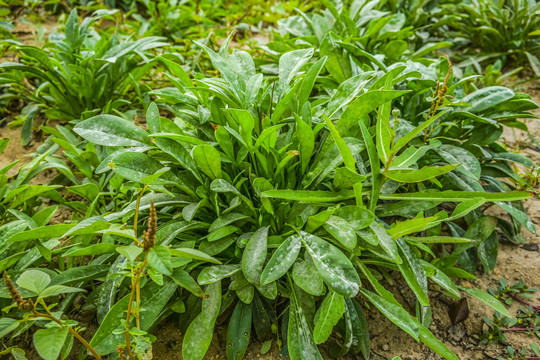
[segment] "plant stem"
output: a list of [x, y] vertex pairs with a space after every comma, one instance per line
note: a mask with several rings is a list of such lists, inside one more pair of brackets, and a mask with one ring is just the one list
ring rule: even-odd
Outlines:
[[523, 331], [531, 331], [531, 329], [529, 328], [507, 328], [503, 329], [500, 329], [501, 332], [509, 332], [516, 331], [514, 332]]
[[[148, 252], [145, 252], [145, 259], [137, 270], [134, 278], [132, 282], [131, 291], [128, 306], [126, 320], [126, 327], [125, 331], [126, 347], [128, 351], [129, 358], [132, 359], [133, 355], [131, 351], [130, 337], [129, 332], [129, 325], [131, 318], [133, 298], [134, 298], [136, 291], [137, 293], [137, 298], [136, 303], [139, 308], [140, 296], [140, 278], [147, 262]], [[137, 324], [137, 328], [140, 329], [140, 325], [138, 313], [135, 316]]]
[[529, 303], [521, 299], [517, 296], [513, 294], [509, 293], [507, 294], [515, 300], [525, 305], [529, 306], [535, 310], [536, 312], [540, 312], [540, 306], [536, 306]]

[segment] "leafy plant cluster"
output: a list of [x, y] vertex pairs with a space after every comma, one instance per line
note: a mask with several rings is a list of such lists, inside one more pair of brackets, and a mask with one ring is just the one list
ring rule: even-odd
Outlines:
[[[451, 44], [426, 42], [414, 25], [422, 21], [391, 7], [383, 11], [376, 3], [357, 1], [347, 5], [325, 2], [326, 9], [278, 20], [275, 40], [269, 43], [264, 56], [252, 57], [246, 50], [228, 50], [233, 34], [217, 50], [205, 41], [193, 41], [217, 71], [200, 73], [158, 38], [121, 39], [91, 26], [99, 17], [113, 14], [102, 9], [79, 24], [75, 10], [68, 18], [63, 35], [50, 46], [50, 53], [23, 45], [21, 63], [2, 63], [7, 99], [23, 99], [46, 117], [64, 120], [61, 125], [40, 127], [48, 137], [30, 162], [13, 177], [5, 175], [16, 163], [0, 169], [0, 269], [4, 274], [0, 292], [0, 336], [6, 337], [10, 353], [25, 357], [17, 343], [23, 333], [32, 331], [36, 350], [43, 359], [66, 359], [76, 341], [82, 344], [79, 357], [143, 359], [152, 358], [152, 331], [166, 320], [178, 319], [183, 336], [182, 354], [185, 359], [204, 359], [217, 324], [227, 328], [227, 359], [241, 359], [253, 338], [263, 342], [266, 352], [273, 345], [292, 359], [321, 359], [320, 346], [335, 358], [357, 353], [368, 359], [371, 353], [366, 309], [377, 309], [416, 340], [421, 341], [445, 359], [458, 359], [429, 329], [432, 315], [429, 293], [436, 290], [456, 299], [471, 295], [506, 316], [510, 315], [493, 294], [458, 286], [452, 279], [475, 279], [476, 270], [494, 271], [500, 234], [513, 243], [525, 242], [520, 229], [535, 230], [520, 201], [532, 197], [532, 183], [514, 170], [514, 163], [533, 168], [530, 159], [508, 151], [501, 140], [503, 126], [527, 129], [519, 119], [533, 117], [529, 111], [537, 107], [529, 96], [499, 85], [477, 87], [472, 83], [478, 76], [462, 77], [448, 58], [431, 54]], [[405, 283], [418, 302], [411, 309], [398, 302], [391, 291], [396, 282]], [[74, 308], [93, 313], [100, 327], [91, 335], [73, 317]], [[46, 185], [35, 185], [31, 179], [49, 168], [57, 175]], [[484, 211], [495, 204], [511, 215], [506, 219], [484, 215]], [[62, 208], [71, 210], [71, 220], [65, 223], [52, 221]], [[37, 91], [29, 93], [18, 87], [30, 78]], [[157, 73], [161, 81], [141, 82], [143, 76]], [[3, 152], [9, 140], [0, 141]]]
[[[501, 300], [509, 307], [515, 302], [520, 304], [516, 317], [502, 316], [496, 311], [492, 318], [486, 316], [483, 320], [487, 327], [479, 338], [482, 343], [486, 343], [499, 342], [507, 344], [508, 340], [505, 334], [512, 333], [526, 334], [532, 337], [540, 337], [540, 332], [539, 328], [540, 320], [540, 307], [529, 303], [529, 299], [537, 292], [537, 288], [529, 288], [522, 280], [512, 285], [508, 285], [505, 279], [501, 278], [500, 283], [497, 289], [489, 289], [489, 293]], [[510, 344], [507, 349], [508, 353], [508, 357], [498, 359], [505, 360], [532, 359], [537, 359], [540, 355], [539, 346], [535, 343], [530, 343], [530, 349], [523, 347], [520, 351], [516, 351]]]

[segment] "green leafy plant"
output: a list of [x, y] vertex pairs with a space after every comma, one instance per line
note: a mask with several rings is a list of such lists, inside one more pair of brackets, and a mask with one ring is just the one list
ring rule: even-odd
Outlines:
[[[392, 80], [400, 73], [390, 72], [378, 78], [375, 72], [355, 76], [339, 86], [332, 95], [307, 101], [326, 58], [307, 66], [312, 53], [309, 49], [289, 52], [280, 59], [279, 79], [274, 83], [257, 74], [251, 58], [242, 50], [227, 54], [227, 42], [217, 54], [200, 43], [224, 78], [196, 79], [196, 88], [180, 66], [163, 58], [163, 62], [176, 77], [173, 88], [153, 92], [176, 117], [173, 122], [159, 116], [158, 106], [150, 105], [146, 118], [150, 134], [122, 119], [107, 115], [100, 115], [81, 122], [73, 129], [83, 138], [100, 146], [128, 145], [127, 151], [112, 156], [109, 164], [113, 172], [150, 192], [135, 202], [144, 210], [152, 197], [160, 213], [159, 218], [171, 218], [157, 229], [179, 229], [168, 237], [159, 256], [165, 265], [177, 246], [204, 253], [220, 261], [222, 265], [204, 266], [189, 263], [185, 271], [199, 283], [195, 289], [183, 284], [190, 291], [180, 323], [185, 333], [183, 351], [186, 358], [202, 358], [210, 343], [217, 315], [232, 312], [228, 331], [230, 339], [239, 339], [235, 334], [248, 333], [252, 325], [261, 341], [278, 334], [273, 325], [286, 326], [287, 352], [294, 359], [303, 358], [307, 351], [317, 353], [316, 344], [326, 342], [335, 326], [344, 338], [352, 337], [355, 347], [339, 342], [329, 347], [334, 355], [361, 352], [368, 355], [369, 345], [362, 308], [353, 297], [359, 293], [410, 335], [421, 340], [448, 359], [456, 357], [427, 330], [430, 312], [426, 284], [429, 277], [454, 297], [460, 298], [460, 291], [444, 273], [459, 273], [450, 265], [437, 269], [437, 257], [429, 248], [434, 242], [473, 244], [468, 238], [442, 236], [436, 232], [425, 240], [415, 234], [462, 217], [487, 201], [517, 200], [529, 197], [529, 193], [437, 191], [426, 192], [424, 184], [457, 168], [458, 164], [432, 165], [420, 168], [397, 167], [405, 157], [400, 156], [414, 139], [422, 139], [424, 131], [442, 115], [437, 110], [406, 136], [398, 137], [390, 125], [391, 100], [406, 93], [391, 88]], [[399, 271], [419, 299], [418, 318], [409, 314], [379, 282], [378, 277], [394, 269]], [[100, 329], [91, 342], [105, 353], [115, 350], [109, 340], [102, 340], [119, 310], [108, 300], [108, 307], [97, 311], [105, 315]], [[416, 204], [417, 216], [387, 223], [376, 217], [380, 206]], [[249, 339], [230, 342], [230, 359], [244, 353]], [[451, 214], [433, 208], [445, 201], [462, 202]], [[467, 290], [474, 296], [504, 311], [488, 293]], [[348, 114], [352, 106], [364, 112], [355, 122]], [[375, 103], [365, 101], [370, 92], [384, 98]], [[132, 213], [129, 206], [125, 212], [105, 216], [109, 220]], [[171, 268], [154, 269], [177, 280]], [[434, 257], [432, 264], [419, 257], [422, 251]], [[134, 149], [144, 144], [153, 147], [146, 153]], [[201, 300], [202, 292], [198, 286], [207, 286], [204, 292], [210, 296]], [[108, 276], [113, 277], [118, 271], [114, 265]], [[369, 117], [377, 108], [379, 116]], [[304, 76], [297, 75], [306, 66]], [[367, 282], [359, 287], [361, 277]]]
[[[496, 311], [492, 318], [486, 316], [483, 320], [487, 328], [483, 330], [482, 334], [478, 337], [481, 343], [486, 343], [499, 342], [507, 344], [509, 339], [504, 335], [510, 332], [526, 334], [530, 336], [540, 337], [540, 307], [528, 303], [527, 299], [531, 298], [533, 294], [537, 292], [537, 288], [529, 288], [522, 280], [512, 285], [508, 285], [505, 279], [500, 278], [500, 284], [497, 289], [489, 289], [488, 292], [498, 299], [503, 300], [506, 305], [511, 306], [515, 301], [526, 306], [520, 306], [516, 317], [502, 316]], [[508, 353], [507, 357], [498, 359], [503, 360], [536, 359], [540, 357], [537, 343], [530, 343], [530, 352], [525, 346], [518, 353], [510, 344], [507, 349]], [[527, 356], [532, 352], [534, 356]]]
[[102, 37], [91, 28], [96, 20], [110, 15], [115, 12], [102, 10], [87, 18], [79, 25], [77, 11], [73, 9], [66, 23], [64, 34], [53, 34], [45, 50], [30, 46], [18, 46], [18, 50], [22, 54], [21, 63], [5, 62], [0, 65], [2, 72], [0, 80], [4, 91], [4, 99], [23, 99], [31, 109], [28, 113], [23, 128], [23, 140], [26, 144], [30, 139], [33, 120], [37, 112], [43, 112], [48, 119], [75, 120], [88, 117], [99, 112], [111, 112], [131, 102], [124, 97], [128, 91], [135, 90], [135, 94], [140, 95], [141, 89], [139, 82], [154, 65], [155, 61], [148, 57], [147, 50], [158, 48], [167, 45], [159, 37], [150, 37], [132, 41], [122, 41], [118, 36]]
[[[444, 12], [452, 17], [447, 23], [455, 30], [448, 32], [446, 36], [455, 37], [460, 36], [468, 41], [463, 45], [463, 49], [472, 48], [480, 49], [484, 52], [478, 58], [483, 60], [495, 58], [504, 55], [521, 64], [528, 62], [535, 75], [540, 77], [540, 62], [538, 58], [540, 47], [540, 5], [535, 1], [518, 0], [498, 1], [481, 0], [477, 1], [466, 1], [446, 6]], [[471, 55], [470, 51], [464, 53]]]

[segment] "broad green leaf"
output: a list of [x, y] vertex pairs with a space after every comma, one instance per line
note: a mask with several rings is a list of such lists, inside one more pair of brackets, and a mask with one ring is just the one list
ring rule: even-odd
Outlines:
[[213, 147], [209, 145], [197, 145], [192, 151], [193, 157], [198, 167], [208, 176], [212, 179], [221, 178], [222, 176], [221, 161], [221, 157], [218, 151]]
[[309, 294], [316, 296], [320, 296], [324, 294], [325, 290], [324, 283], [315, 266], [311, 262], [299, 259], [294, 264], [292, 272], [292, 277], [295, 283], [299, 288], [303, 290]]
[[113, 171], [125, 179], [142, 183], [146, 183], [145, 179], [154, 177], [155, 173], [162, 172], [158, 179], [152, 179], [154, 184], [164, 184], [170, 182], [178, 182], [177, 178], [169, 172], [163, 173], [164, 168], [160, 162], [143, 153], [137, 152], [123, 152], [113, 158], [110, 166], [112, 167]]
[[314, 48], [304, 49], [294, 50], [286, 53], [280, 56], [279, 61], [279, 75], [280, 93], [283, 94], [288, 90], [290, 83], [294, 77], [298, 76], [300, 70], [309, 60], [313, 56]]
[[[340, 110], [347, 106], [367, 85], [374, 76], [373, 72], [368, 71], [352, 77], [340, 83], [340, 84], [325, 108], [324, 114], [331, 119], [334, 119], [334, 115]], [[326, 63], [328, 69], [329, 62]]]
[[338, 216], [331, 215], [323, 226], [325, 230], [329, 233], [345, 247], [349, 249], [354, 249], [357, 243], [357, 239], [355, 229], [350, 225], [348, 221]]
[[68, 328], [64, 327], [51, 327], [53, 328], [40, 329], [35, 332], [33, 338], [34, 345], [38, 353], [43, 359], [48, 360], [57, 360], [69, 333]]
[[461, 172], [466, 175], [478, 180], [480, 179], [481, 171], [481, 167], [480, 163], [477, 158], [473, 154], [466, 150], [460, 147], [444, 144], [434, 149], [435, 153], [436, 151], [442, 159], [450, 164], [457, 165], [462, 165], [457, 168], [457, 171]]
[[482, 88], [470, 94], [461, 100], [462, 102], [467, 103], [472, 106], [465, 109], [469, 112], [475, 114], [493, 107], [501, 103], [514, 97], [514, 92], [510, 89], [506, 87], [500, 86], [491, 86]]
[[102, 114], [80, 122], [72, 130], [85, 139], [95, 144], [107, 146], [143, 146], [151, 143], [147, 133], [142, 129], [130, 122], [122, 118], [112, 115]]
[[336, 210], [333, 215], [338, 216], [346, 220], [349, 226], [356, 230], [363, 229], [371, 225], [375, 217], [375, 215], [369, 210], [366, 207], [362, 206], [346, 205], [348, 206], [342, 206], [337, 209]]
[[326, 341], [331, 334], [333, 327], [336, 325], [343, 315], [345, 311], [345, 302], [343, 296], [331, 290], [326, 296], [317, 312], [315, 319], [315, 326], [313, 332], [313, 337], [316, 344], [320, 344]]
[[45, 290], [51, 281], [50, 276], [46, 273], [42, 271], [38, 270], [28, 270], [19, 276], [16, 282], [19, 287], [29, 290], [39, 295], [44, 290]]
[[301, 240], [309, 253], [318, 272], [328, 287], [341, 294], [348, 297], [354, 297], [358, 292], [360, 280], [356, 271], [347, 257], [337, 248], [328, 242], [314, 235], [301, 231]]
[[499, 238], [497, 233], [493, 232], [490, 236], [479, 244], [477, 249], [477, 253], [478, 257], [484, 268], [484, 270], [487, 274], [491, 274], [495, 267], [498, 255], [499, 242]]
[[203, 269], [198, 276], [197, 280], [200, 285], [204, 285], [216, 282], [222, 279], [229, 277], [237, 272], [241, 270], [241, 266], [236, 264], [232, 265], [219, 265], [207, 267], [203, 268]]
[[155, 140], [155, 143], [160, 149], [174, 157], [178, 162], [181, 165], [192, 173], [194, 177], [202, 183], [203, 181], [201, 176], [198, 170], [195, 162], [187, 150], [180, 144], [176, 141], [172, 140], [168, 138], [159, 138]]
[[242, 257], [242, 270], [247, 280], [253, 284], [258, 285], [260, 284], [261, 275], [263, 266], [266, 259], [267, 251], [267, 247], [268, 227], [262, 227], [255, 232], [248, 242], [244, 250]]
[[202, 307], [201, 312], [190, 324], [184, 336], [182, 350], [182, 357], [185, 359], [202, 360], [207, 352], [213, 337], [215, 323], [218, 315], [221, 304], [221, 282], [218, 281], [208, 285], [205, 292], [209, 296], [202, 300]]
[[67, 293], [83, 292], [87, 290], [61, 285], [53, 285], [48, 287], [40, 293], [40, 298], [44, 298], [52, 296], [56, 296], [60, 294]]
[[364, 93], [357, 97], [347, 108], [343, 113], [336, 125], [337, 130], [341, 133], [343, 133], [355, 124], [361, 119], [382, 105], [409, 92], [410, 91], [384, 90], [371, 90]]
[[156, 133], [160, 132], [160, 120], [159, 109], [155, 102], [153, 102], [148, 106], [146, 114], [146, 121], [150, 130], [152, 133]]
[[294, 235], [289, 237], [275, 250], [263, 271], [260, 280], [260, 284], [264, 285], [279, 279], [287, 273], [287, 272], [296, 260], [301, 248], [300, 236]]
[[157, 245], [150, 249], [147, 257], [148, 265], [155, 270], [163, 274], [168, 275], [172, 275], [172, 270], [171, 255], [169, 249], [165, 246], [161, 245]]

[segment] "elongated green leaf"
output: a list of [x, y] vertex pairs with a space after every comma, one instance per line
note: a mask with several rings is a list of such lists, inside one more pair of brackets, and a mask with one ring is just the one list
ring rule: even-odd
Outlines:
[[7, 242], [17, 242], [30, 240], [41, 239], [46, 239], [60, 237], [69, 230], [73, 227], [73, 225], [67, 224], [54, 224], [56, 225], [51, 225], [40, 227], [30, 230], [18, 233], [13, 235], [7, 239]]
[[459, 286], [460, 290], [472, 296], [500, 313], [505, 316], [509, 316], [509, 312], [501, 303], [501, 302], [491, 295], [481, 290], [472, 288], [466, 288]]
[[[376, 127], [376, 145], [377, 153], [381, 161], [386, 165], [391, 157], [390, 150], [392, 146], [392, 140], [395, 135], [393, 130], [390, 126], [390, 122], [391, 100], [387, 101], [387, 102], [380, 106], [377, 118]], [[390, 90], [392, 86], [392, 79], [388, 77], [385, 83], [384, 90]]]
[[300, 90], [299, 104], [302, 106], [308, 99], [319, 74], [326, 63], [327, 57], [323, 56], [314, 64], [310, 68], [307, 72], [302, 82]]
[[461, 100], [464, 102], [472, 106], [466, 109], [466, 110], [471, 113], [475, 114], [493, 107], [499, 104], [504, 101], [511, 99], [515, 95], [513, 91], [507, 87], [499, 86], [490, 86], [478, 90], [470, 94]]
[[358, 123], [363, 137], [368, 154], [371, 168], [372, 180], [372, 186], [370, 204], [369, 208], [374, 213], [378, 201], [380, 189], [381, 176], [380, 175], [380, 167], [379, 156], [378, 158], [376, 147], [370, 134], [365, 124], [361, 120]]
[[315, 326], [313, 332], [313, 337], [316, 344], [320, 344], [326, 341], [331, 334], [333, 328], [338, 322], [345, 312], [345, 302], [343, 296], [333, 291], [330, 291], [319, 308], [315, 317]]
[[335, 202], [354, 198], [355, 196], [354, 191], [342, 191], [338, 192], [322, 191], [296, 190], [268, 190], [261, 194], [263, 197], [297, 201], [308, 203], [316, 203]]
[[221, 264], [222, 263], [218, 260], [201, 251], [195, 249], [187, 248], [170, 248], [169, 250], [171, 255], [176, 257], [193, 259], [202, 261], [206, 261], [217, 264]]
[[242, 302], [238, 302], [230, 319], [227, 332], [227, 345], [226, 352], [228, 360], [239, 360], [243, 359], [250, 341], [252, 318], [252, 307]]
[[459, 358], [443, 343], [434, 336], [429, 329], [418, 323], [419, 329], [419, 335], [421, 342], [425, 344], [438, 354], [442, 356], [447, 360], [459, 360]]
[[247, 280], [253, 284], [258, 285], [259, 286], [262, 272], [262, 268], [266, 259], [267, 251], [267, 247], [268, 227], [264, 227], [257, 230], [249, 240], [244, 250], [242, 258], [242, 270]]
[[419, 339], [419, 324], [415, 322], [403, 307], [392, 302], [387, 301], [382, 297], [368, 290], [361, 288], [359, 292], [363, 295], [385, 315], [390, 320], [397, 326], [406, 332], [411, 336], [418, 341]]
[[315, 142], [315, 135], [311, 127], [302, 120], [297, 117], [296, 126], [297, 124], [297, 134], [299, 142], [299, 147], [301, 163], [302, 173], [306, 171], [313, 153]]
[[394, 154], [398, 153], [403, 147], [407, 144], [422, 131], [437, 120], [439, 118], [448, 112], [449, 110], [443, 111], [433, 116], [418, 126], [413, 130], [402, 137], [393, 145], [391, 153]]
[[205, 292], [209, 296], [203, 300], [201, 312], [190, 324], [184, 336], [182, 350], [182, 355], [184, 359], [202, 360], [207, 352], [213, 337], [214, 327], [219, 311], [221, 304], [221, 282], [218, 281], [208, 285]]
[[171, 276], [174, 282], [178, 284], [181, 287], [186, 289], [196, 296], [203, 298], [207, 296], [206, 295], [189, 273], [181, 269], [175, 268]]
[[291, 305], [289, 309], [289, 315], [287, 339], [287, 343], [289, 352], [290, 360], [321, 360], [323, 359], [313, 339], [313, 336], [303, 310], [294, 294], [291, 297]]
[[336, 144], [343, 159], [343, 161], [346, 167], [353, 172], [356, 172], [356, 162], [349, 148], [345, 142], [344, 142], [336, 128], [332, 122], [329, 118], [325, 116], [325, 121]]
[[393, 180], [406, 183], [411, 183], [424, 181], [441, 175], [451, 171], [455, 169], [461, 165], [456, 163], [456, 165], [434, 166], [427, 166], [422, 168], [418, 170], [389, 170], [384, 175]]
[[535, 195], [533, 193], [524, 191], [518, 192], [519, 191], [504, 193], [472, 192], [468, 191], [449, 191], [437, 192], [405, 193], [401, 194], [382, 194], [379, 198], [386, 200], [437, 200], [451, 202], [460, 202], [476, 198], [481, 198], [487, 201], [511, 201], [524, 200], [530, 198]]

